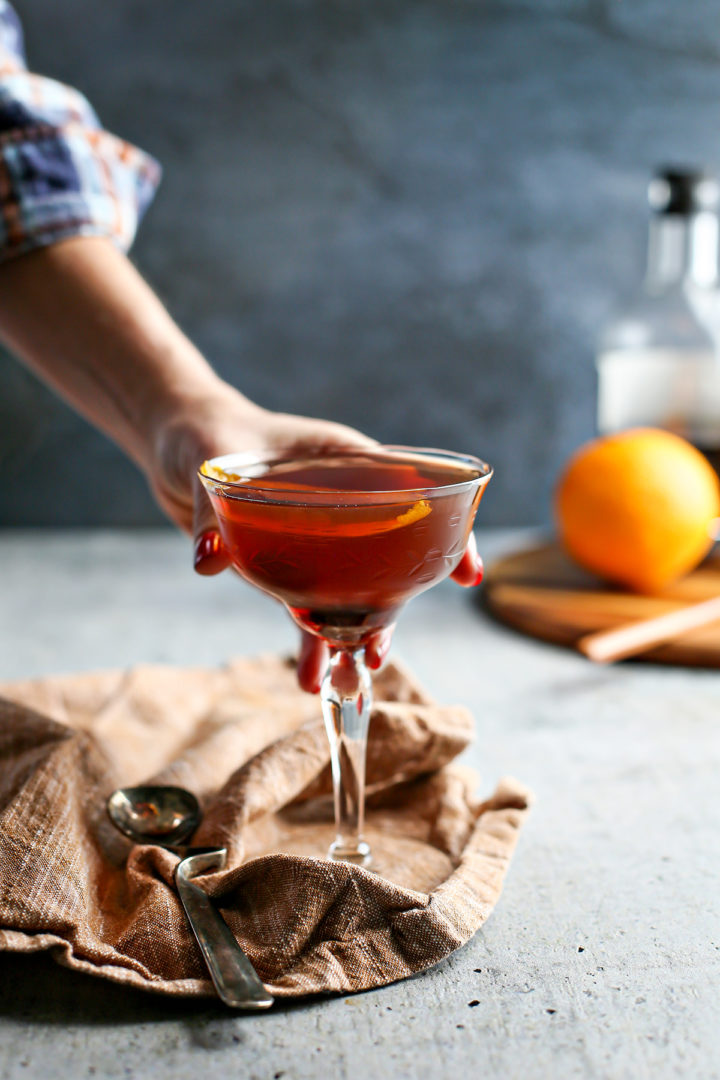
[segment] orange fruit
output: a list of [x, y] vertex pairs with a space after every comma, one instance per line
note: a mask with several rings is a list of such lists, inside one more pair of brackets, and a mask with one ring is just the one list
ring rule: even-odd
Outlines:
[[650, 428], [638, 428], [599, 438], [578, 449], [561, 475], [556, 491], [556, 514], [560, 537], [567, 551], [579, 564], [598, 575], [641, 592], [653, 592], [694, 568], [702, 560], [712, 543], [715, 520], [720, 514], [720, 487], [717, 476], [705, 457], [687, 441], [666, 431]]

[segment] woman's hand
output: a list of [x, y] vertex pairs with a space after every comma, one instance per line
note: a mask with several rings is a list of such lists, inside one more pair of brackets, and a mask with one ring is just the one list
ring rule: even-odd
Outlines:
[[216, 520], [209, 498], [196, 474], [203, 461], [228, 453], [250, 450], [265, 454], [282, 449], [288, 449], [299, 454], [308, 451], [344, 449], [374, 445], [374, 441], [355, 430], [333, 422], [267, 411], [255, 405], [228, 384], [216, 379], [200, 397], [196, 394], [174, 401], [158, 425], [154, 441], [154, 450], [147, 468], [148, 478], [157, 501], [173, 521], [194, 537], [195, 569], [202, 574], [214, 574], [226, 568], [230, 561], [220, 542]]
[[[50, 385], [91, 422], [113, 439], [144, 471], [157, 500], [169, 517], [195, 540], [195, 568], [199, 573], [214, 574], [229, 566], [210, 503], [196, 472], [205, 459], [243, 449], [270, 452], [279, 448], [327, 450], [372, 445], [372, 441], [355, 430], [331, 422], [269, 412], [257, 406], [218, 377], [172, 319], [129, 261], [106, 238], [75, 236], [0, 265], [0, 337]], [[301, 686], [310, 691], [317, 690], [327, 664], [327, 649], [319, 639], [305, 635], [301, 646], [298, 673]], [[470, 586], [480, 580], [481, 567], [472, 543], [452, 577]], [[369, 643], [366, 653], [369, 666], [379, 667], [389, 646], [390, 634], [385, 632]]]
[[[266, 453], [279, 449], [290, 449], [299, 452], [321, 449], [333, 450], [374, 445], [373, 441], [353, 429], [326, 421], [269, 412], [254, 405], [227, 384], [218, 382], [211, 394], [200, 400], [194, 399], [178, 406], [160, 425], [155, 442], [156, 451], [149, 474], [150, 483], [160, 505], [179, 526], [194, 537], [194, 563], [196, 572], [207, 575], [217, 574], [229, 566], [230, 561], [222, 543], [211, 504], [196, 472], [203, 461], [227, 453], [251, 449]], [[328, 647], [317, 637], [303, 632], [298, 662], [298, 678], [301, 686], [310, 693], [318, 691], [328, 663]], [[482, 566], [472, 535], [467, 549], [452, 578], [467, 587], [478, 584], [482, 577]], [[366, 661], [373, 670], [380, 667], [389, 649], [391, 632], [387, 631], [374, 636], [366, 647]]]
[[[334, 450], [373, 445], [373, 441], [355, 430], [332, 422], [270, 412], [256, 406], [227, 384], [219, 382], [207, 397], [175, 406], [171, 414], [160, 423], [155, 443], [156, 450], [148, 477], [157, 501], [174, 522], [194, 537], [194, 568], [199, 574], [214, 575], [227, 568], [230, 560], [220, 538], [212, 505], [197, 475], [201, 462], [225, 453], [252, 450], [265, 454], [281, 448], [301, 452], [320, 449]], [[318, 691], [327, 666], [329, 650], [319, 638], [303, 631], [298, 663], [298, 678], [301, 686], [310, 692]], [[389, 648], [390, 633], [382, 633], [371, 639], [366, 649], [366, 658], [370, 667], [379, 668]]]

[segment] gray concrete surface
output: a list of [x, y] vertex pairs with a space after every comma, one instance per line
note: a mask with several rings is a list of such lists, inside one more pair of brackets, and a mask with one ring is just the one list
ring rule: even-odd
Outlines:
[[[21, 0], [33, 65], [85, 90], [109, 127], [154, 152], [166, 167], [163, 185], [138, 239], [134, 256], [183, 324], [222, 373], [268, 407], [332, 416], [366, 429], [380, 439], [475, 450], [498, 467], [485, 510], [488, 523], [536, 523], [548, 517], [548, 491], [563, 459], [594, 429], [593, 343], [604, 319], [636, 286], [644, 256], [644, 188], [649, 170], [661, 161], [720, 161], [720, 25], [713, 0], [479, 0], [272, 0], [155, 1]], [[0, 524], [134, 524], [160, 519], [133, 467], [7, 359], [0, 360]]]
[[[470, 594], [448, 584], [414, 601], [398, 628], [394, 648], [440, 700], [466, 702], [477, 716], [477, 741], [467, 756], [488, 791], [501, 774], [513, 773], [534, 787], [538, 801], [516, 854], [501, 901], [482, 931], [450, 960], [416, 978], [371, 993], [282, 1006], [263, 1016], [236, 1016], [208, 1002], [175, 1004], [67, 972], [45, 957], [0, 957], [0, 1080], [58, 1080], [93, 1077], [169, 1080], [240, 1075], [255, 1080], [331, 1080], [484, 1077], [506, 1080], [671, 1080], [710, 1080], [720, 1075], [719, 926], [720, 838], [718, 803], [720, 673], [627, 664], [603, 670], [568, 652], [525, 639], [488, 621]], [[0, 678], [155, 661], [215, 663], [234, 653], [291, 648], [295, 635], [282, 610], [230, 577], [200, 580], [190, 574], [185, 540], [162, 533], [137, 531], [129, 533], [0, 533]], [[488, 531], [478, 534], [488, 557], [522, 541], [520, 534]]]

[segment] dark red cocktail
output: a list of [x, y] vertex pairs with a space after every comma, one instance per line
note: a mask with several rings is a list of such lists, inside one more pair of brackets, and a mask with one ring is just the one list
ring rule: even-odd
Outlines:
[[[237, 568], [250, 582], [284, 602], [300, 625], [332, 643], [361, 645], [368, 635], [395, 622], [399, 608], [410, 598], [450, 574], [461, 559], [484, 486], [479, 484], [479, 467], [433, 457], [355, 454], [316, 459], [267, 462], [265, 472], [243, 483], [218, 483], [211, 491], [223, 541]], [[216, 477], [235, 475], [232, 458], [223, 466], [220, 459], [204, 472], [213, 471]]]
[[230, 454], [205, 463], [199, 473], [214, 505], [221, 536], [234, 565], [249, 582], [281, 600], [299, 625], [326, 640], [332, 649], [331, 665], [320, 692], [331, 749], [337, 834], [330, 856], [368, 864], [369, 848], [362, 838], [365, 752], [372, 693], [370, 677], [364, 663], [364, 645], [370, 635], [393, 624], [404, 602], [448, 576], [460, 562], [470, 534], [476, 510], [493, 470], [478, 459], [440, 451], [393, 447], [310, 454]]

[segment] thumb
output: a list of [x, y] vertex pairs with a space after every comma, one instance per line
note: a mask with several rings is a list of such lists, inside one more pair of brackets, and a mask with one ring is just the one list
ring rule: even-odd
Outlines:
[[217, 519], [210, 500], [197, 474], [193, 479], [193, 525], [194, 547], [194, 569], [199, 574], [208, 576], [216, 574], [227, 568], [231, 561], [218, 530]]

